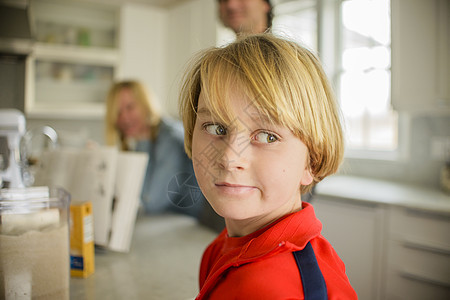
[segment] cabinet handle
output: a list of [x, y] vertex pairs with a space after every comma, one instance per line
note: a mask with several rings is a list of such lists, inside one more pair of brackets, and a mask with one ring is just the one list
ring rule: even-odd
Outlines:
[[403, 246], [407, 248], [424, 251], [450, 256], [450, 250], [435, 246], [431, 245], [427, 245], [420, 243], [412, 241], [403, 241]]
[[445, 288], [450, 288], [450, 283], [434, 279], [431, 279], [422, 275], [415, 274], [403, 271], [399, 271], [400, 277], [401, 277], [406, 279], [420, 282], [428, 284]]
[[404, 211], [405, 212], [407, 216], [415, 217], [424, 218], [432, 220], [437, 220], [441, 221], [448, 222], [449, 218], [449, 216], [447, 213], [433, 212], [426, 211], [412, 208], [405, 208]]

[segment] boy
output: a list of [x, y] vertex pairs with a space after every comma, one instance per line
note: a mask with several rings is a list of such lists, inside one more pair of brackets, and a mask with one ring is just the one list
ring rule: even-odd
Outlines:
[[332, 247], [320, 234], [322, 226], [310, 204], [303, 203], [300, 196], [325, 177], [337, 171], [343, 155], [343, 140], [339, 117], [332, 91], [318, 60], [308, 51], [294, 43], [276, 37], [270, 34], [247, 36], [223, 48], [210, 49], [203, 53], [186, 75], [181, 95], [181, 111], [185, 128], [185, 150], [193, 160], [194, 170], [201, 190], [215, 211], [225, 219], [226, 228], [209, 246], [203, 254], [200, 271], [200, 292], [196, 299], [357, 299], [356, 295], [347, 278], [344, 265]]

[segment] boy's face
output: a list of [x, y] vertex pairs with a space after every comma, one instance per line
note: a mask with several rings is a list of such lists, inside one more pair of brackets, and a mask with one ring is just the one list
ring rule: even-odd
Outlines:
[[284, 126], [274, 125], [262, 117], [249, 98], [235, 89], [231, 89], [230, 104], [235, 117], [231, 124], [223, 124], [208, 111], [202, 93], [199, 98], [197, 119], [194, 127], [192, 145], [192, 157], [195, 173], [201, 189], [216, 212], [225, 218], [229, 234], [236, 235], [243, 235], [248, 234], [266, 225], [287, 214], [301, 209], [301, 201], [300, 186], [310, 184], [312, 177], [307, 166], [308, 150], [303, 142]]

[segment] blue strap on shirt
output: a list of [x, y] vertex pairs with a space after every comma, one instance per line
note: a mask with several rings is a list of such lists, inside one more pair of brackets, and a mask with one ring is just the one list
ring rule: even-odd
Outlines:
[[324, 300], [328, 299], [327, 294], [326, 284], [324, 278], [317, 262], [317, 260], [310, 242], [308, 242], [304, 249], [294, 252], [293, 253], [295, 259], [300, 273], [303, 286], [304, 296], [304, 300]]

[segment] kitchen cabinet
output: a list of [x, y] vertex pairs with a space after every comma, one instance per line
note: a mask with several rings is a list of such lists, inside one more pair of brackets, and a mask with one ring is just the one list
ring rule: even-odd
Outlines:
[[387, 239], [386, 288], [386, 299], [407, 299], [411, 300], [418, 299], [449, 299], [450, 293], [450, 216], [436, 212], [425, 212], [421, 210], [401, 207], [389, 207], [389, 226]]
[[32, 10], [36, 32], [37, 42], [31, 55], [28, 60], [27, 79], [29, 90], [27, 94], [25, 107], [27, 115], [37, 117], [47, 117], [88, 116], [97, 117], [102, 116], [104, 109], [104, 100], [108, 89], [116, 75], [120, 60], [118, 41], [119, 27], [119, 11], [116, 6], [96, 4], [92, 3], [72, 2], [62, 3], [58, 1], [44, 0], [33, 1]]
[[28, 117], [53, 119], [58, 118], [82, 119], [88, 117], [98, 119], [102, 118], [107, 90], [113, 80], [136, 79], [144, 83], [161, 106], [162, 110], [174, 116], [178, 115], [177, 105], [180, 80], [186, 63], [195, 52], [216, 44], [216, 15], [212, 12], [216, 11], [216, 2], [208, 0], [191, 0], [166, 8], [155, 7], [138, 1], [115, 1], [111, 4], [101, 0], [78, 1], [34, 0], [32, 9], [36, 22], [38, 42], [28, 64], [26, 112]]
[[312, 202], [318, 217], [323, 224], [323, 235], [330, 241], [345, 264], [349, 280], [361, 299], [449, 299], [450, 293], [450, 223], [450, 196], [435, 190], [383, 181], [349, 176], [338, 175], [329, 177], [318, 185]]
[[[69, 66], [91, 64], [98, 68], [91, 73], [99, 73], [106, 68], [115, 80], [132, 79], [141, 80], [151, 91], [163, 113], [178, 117], [177, 105], [180, 79], [187, 62], [193, 54], [201, 49], [216, 45], [216, 13], [216, 1], [206, 0], [183, 0], [174, 5], [162, 7], [157, 7], [138, 0], [127, 1], [123, 0], [110, 1], [98, 0], [68, 0], [63, 2], [55, 0], [31, 0], [34, 20], [57, 19], [51, 23], [64, 24], [60, 26], [50, 25], [48, 31], [53, 28], [70, 28], [66, 24], [79, 24], [83, 28], [93, 20], [107, 19], [102, 24], [102, 28], [109, 28], [99, 42], [98, 33], [91, 37], [91, 46], [72, 44], [74, 40], [73, 29], [66, 40], [54, 37], [45, 39], [45, 35], [38, 36], [41, 40], [36, 47], [36, 54], [32, 54], [27, 61], [27, 80], [25, 89], [27, 125], [31, 128], [46, 125], [51, 126], [67, 140], [77, 140], [80, 145], [84, 139], [92, 139], [100, 143], [104, 143], [103, 115], [105, 110], [104, 103], [106, 96], [100, 89], [105, 90], [105, 85], [100, 82], [91, 89], [87, 81], [80, 82], [68, 81], [67, 71], [60, 72], [58, 84], [50, 89], [43, 85], [37, 90], [37, 79], [36, 60], [51, 63], [70, 62]], [[46, 3], [49, 8], [37, 13], [37, 3]], [[61, 17], [55, 17], [55, 6], [60, 10]], [[36, 99], [36, 92], [45, 98]], [[52, 91], [51, 98], [44, 96]], [[92, 17], [93, 12], [97, 13], [99, 17]], [[47, 77], [46, 84], [50, 81]]]
[[450, 113], [450, 2], [446, 0], [391, 0], [392, 30], [392, 101], [394, 108], [400, 111], [415, 112]]
[[360, 299], [380, 299], [382, 277], [381, 279], [383, 252], [383, 235], [385, 219], [385, 213], [382, 206], [377, 204], [354, 201], [347, 199], [329, 197], [321, 195], [314, 197], [313, 205], [317, 216], [323, 225], [322, 234], [333, 246], [345, 264], [347, 276]]

